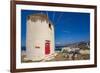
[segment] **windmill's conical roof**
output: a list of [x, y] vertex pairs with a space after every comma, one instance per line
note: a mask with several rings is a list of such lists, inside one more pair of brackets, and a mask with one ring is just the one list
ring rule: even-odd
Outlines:
[[45, 14], [32, 14], [28, 16], [28, 21], [30, 19], [32, 21], [36, 22], [38, 20], [45, 21], [49, 22], [48, 16]]

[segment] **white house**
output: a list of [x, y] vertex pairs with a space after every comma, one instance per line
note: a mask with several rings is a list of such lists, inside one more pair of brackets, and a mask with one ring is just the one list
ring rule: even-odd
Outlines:
[[26, 52], [27, 58], [28, 60], [37, 61], [44, 59], [45, 57], [54, 53], [54, 47], [55, 49], [54, 45], [55, 47], [54, 42], [54, 27], [53, 25], [47, 16], [48, 15], [42, 14], [31, 14], [33, 15], [29, 15], [27, 18], [27, 26], [26, 30], [27, 28], [26, 35]]
[[71, 48], [69, 47], [63, 47], [61, 51], [62, 52], [66, 51], [69, 52], [71, 51]]

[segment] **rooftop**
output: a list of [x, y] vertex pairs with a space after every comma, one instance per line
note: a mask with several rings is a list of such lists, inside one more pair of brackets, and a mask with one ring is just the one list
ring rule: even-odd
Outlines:
[[37, 22], [35, 21], [39, 20], [44, 21], [46, 20], [48, 23], [49, 21], [49, 19], [47, 15], [45, 14], [32, 14], [28, 16], [28, 20], [31, 19], [31, 21]]

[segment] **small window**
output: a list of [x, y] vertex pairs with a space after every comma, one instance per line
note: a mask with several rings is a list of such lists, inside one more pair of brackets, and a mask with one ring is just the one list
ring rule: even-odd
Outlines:
[[52, 31], [51, 25], [49, 22], [49, 27]]

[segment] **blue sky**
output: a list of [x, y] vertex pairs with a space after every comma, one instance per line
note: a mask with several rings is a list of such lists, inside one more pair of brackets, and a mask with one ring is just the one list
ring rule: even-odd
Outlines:
[[90, 39], [90, 14], [88, 13], [81, 13], [77, 12], [79, 13], [73, 12], [60, 12], [46, 11], [42, 11], [26, 10], [21, 10], [21, 42], [22, 46], [25, 46], [26, 40], [26, 19], [28, 15], [39, 13], [47, 14], [49, 18], [50, 22], [51, 20], [54, 26], [55, 32], [55, 43], [56, 45], [60, 45], [72, 43], [83, 41], [89, 41]]

